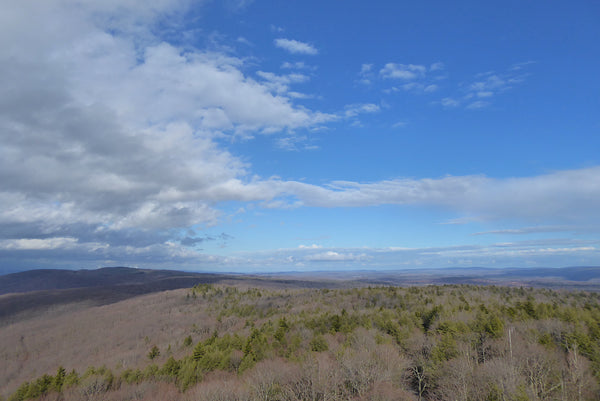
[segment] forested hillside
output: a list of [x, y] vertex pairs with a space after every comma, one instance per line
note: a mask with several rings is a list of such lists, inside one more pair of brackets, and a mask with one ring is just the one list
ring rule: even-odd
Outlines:
[[[80, 400], [350, 400], [599, 400], [600, 360], [600, 295], [596, 293], [556, 291], [542, 289], [455, 285], [400, 288], [392, 287], [340, 289], [272, 289], [203, 284], [190, 289], [156, 294], [107, 306], [89, 308], [74, 316], [57, 310], [47, 322], [24, 319], [1, 329], [7, 342], [1, 345], [3, 395], [9, 400], [43, 399]], [[88, 326], [66, 323], [72, 318], [88, 319]], [[52, 349], [54, 340], [62, 343], [61, 351], [45, 352], [44, 347]], [[65, 340], [77, 338], [76, 331], [85, 338], [73, 341], [71, 350]], [[44, 332], [24, 332], [37, 329]]]

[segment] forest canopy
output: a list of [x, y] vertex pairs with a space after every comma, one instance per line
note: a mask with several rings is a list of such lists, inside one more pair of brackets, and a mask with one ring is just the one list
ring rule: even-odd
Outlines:
[[12, 401], [54, 396], [64, 400], [77, 399], [154, 399], [167, 396], [178, 399], [227, 400], [369, 400], [373, 399], [436, 400], [598, 400], [600, 375], [600, 295], [596, 293], [555, 291], [543, 289], [456, 285], [413, 287], [378, 287], [343, 289], [278, 290], [204, 284], [176, 294], [181, 313], [200, 310], [211, 318], [189, 322], [189, 331], [183, 338], [173, 338], [167, 347], [153, 343], [151, 332], [144, 340], [145, 366], [114, 366], [90, 367], [85, 371], [71, 370], [65, 361], [57, 361], [56, 371], [23, 383], [8, 399]]

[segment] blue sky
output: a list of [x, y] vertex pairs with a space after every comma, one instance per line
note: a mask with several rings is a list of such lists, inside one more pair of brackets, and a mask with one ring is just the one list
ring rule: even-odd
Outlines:
[[160, 0], [149, 5], [141, 0], [50, 0], [42, 2], [1, 2], [0, 12], [0, 113], [0, 273], [35, 268], [90, 268], [114, 265], [206, 271], [264, 271], [600, 265], [600, 47], [600, 6], [594, 1], [421, 2], [363, 1], [340, 2], [235, 0], [214, 1]]

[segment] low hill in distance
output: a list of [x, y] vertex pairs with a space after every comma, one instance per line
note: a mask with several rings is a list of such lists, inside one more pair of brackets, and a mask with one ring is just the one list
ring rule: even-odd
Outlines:
[[154, 270], [123, 267], [106, 267], [93, 270], [72, 270], [48, 269], [32, 270], [0, 276], [0, 295], [10, 293], [20, 293], [44, 290], [57, 290], [78, 288], [99, 287], [118, 285], [138, 285], [167, 280], [182, 279], [191, 281], [203, 279], [208, 281], [218, 279], [218, 275], [191, 273], [172, 270]]

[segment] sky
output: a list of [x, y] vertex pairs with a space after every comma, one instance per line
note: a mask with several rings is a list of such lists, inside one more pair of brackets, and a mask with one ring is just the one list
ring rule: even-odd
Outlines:
[[417, 269], [457, 267], [548, 267], [600, 265], [600, 4], [595, 1], [408, 1], [126, 0], [0, 0], [0, 274], [39, 268], [92, 268], [110, 266], [232, 272]]

